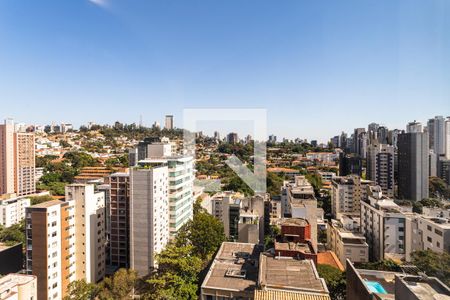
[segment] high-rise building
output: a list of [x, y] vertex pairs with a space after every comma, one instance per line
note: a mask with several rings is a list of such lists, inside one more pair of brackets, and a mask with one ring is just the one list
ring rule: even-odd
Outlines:
[[62, 299], [66, 293], [69, 282], [82, 279], [94, 283], [99, 281], [105, 276], [105, 204], [104, 193], [95, 191], [93, 185], [73, 184], [66, 187], [65, 201], [55, 200], [28, 207], [26, 211], [26, 253], [27, 259], [26, 264], [28, 273], [37, 276], [38, 282], [38, 299]]
[[[66, 201], [73, 202], [75, 214], [75, 238], [77, 242], [76, 252], [77, 268], [77, 278], [85, 278], [87, 282], [97, 282], [103, 278], [105, 274], [105, 249], [106, 239], [105, 204], [105, 197], [103, 192], [99, 192], [94, 189], [94, 185], [88, 184], [72, 184], [67, 186], [66, 185], [65, 196]], [[85, 262], [83, 265], [81, 262]]]
[[354, 153], [360, 156], [361, 157], [365, 156], [364, 145], [367, 145], [367, 136], [365, 130], [365, 128], [356, 128], [354, 131], [354, 138], [353, 142], [354, 148]]
[[130, 172], [130, 267], [138, 272], [139, 275], [144, 276], [150, 273], [153, 269], [157, 267], [155, 256], [163, 250], [169, 241], [169, 191], [168, 180], [169, 176], [168, 171], [167, 162], [162, 162], [158, 165], [134, 167]]
[[174, 129], [173, 116], [174, 115], [166, 115], [165, 118], [165, 129], [171, 130]]
[[352, 174], [360, 176], [362, 175], [362, 159], [354, 154], [350, 154], [340, 153], [339, 156], [339, 175], [342, 176], [352, 175]]
[[394, 147], [390, 145], [386, 144], [375, 143], [368, 146], [367, 165], [367, 179], [372, 180], [382, 188], [383, 193], [389, 197], [394, 197], [394, 190], [395, 186], [394, 175]]
[[109, 224], [109, 238], [108, 261], [110, 266], [121, 268], [130, 268], [130, 190], [129, 173], [114, 173], [105, 179], [105, 183], [109, 185], [109, 196], [107, 208], [107, 213], [109, 217], [107, 221]]
[[217, 142], [218, 141], [220, 140], [220, 133], [218, 131], [214, 131], [214, 138]]
[[378, 133], [378, 129], [380, 126], [379, 124], [375, 123], [370, 123], [368, 126], [369, 141], [370, 140], [376, 140], [377, 138]]
[[413, 214], [403, 213], [398, 205], [390, 198], [383, 195], [380, 186], [371, 186], [367, 200], [361, 202], [361, 231], [364, 235], [369, 246], [369, 254], [371, 261], [375, 261], [389, 258], [409, 261], [411, 252], [415, 250], [420, 250], [419, 242], [417, 238], [415, 244], [412, 238], [412, 235], [415, 229], [417, 233], [417, 228], [413, 228], [414, 224], [413, 219]]
[[343, 213], [344, 214], [359, 215], [360, 209], [360, 202], [367, 198], [367, 187], [375, 184], [372, 181], [362, 180], [359, 176], [355, 175], [344, 176], [335, 177], [332, 179], [331, 202], [331, 209], [333, 217], [339, 219]]
[[442, 179], [448, 184], [450, 185], [450, 160], [441, 160], [438, 162], [438, 166], [437, 175]]
[[429, 175], [430, 177], [434, 177], [438, 176], [437, 170], [438, 168], [438, 162], [436, 154], [435, 155], [434, 150], [430, 149], [429, 152]]
[[272, 144], [275, 144], [277, 142], [277, 138], [276, 136], [272, 134], [272, 135], [269, 136], [269, 138], [268, 142]]
[[14, 193], [19, 196], [24, 195], [35, 193], [35, 148], [34, 133], [16, 132], [14, 124], [12, 120], [5, 120], [4, 124], [0, 126], [0, 195]]
[[425, 132], [416, 132], [401, 133], [398, 138], [398, 195], [400, 199], [405, 199], [417, 201], [428, 197], [429, 193], [429, 149], [428, 134]]
[[406, 133], [410, 133], [423, 132], [423, 128], [421, 123], [416, 121], [414, 121], [409, 123], [408, 122], [406, 129]]
[[[442, 156], [445, 156], [446, 152], [446, 119], [442, 116], [437, 116], [428, 122], [428, 131], [430, 139], [430, 148], [433, 149], [438, 158]], [[433, 144], [431, 146], [431, 140]]]
[[429, 137], [429, 149], [433, 150], [434, 152], [434, 146], [435, 128], [435, 119], [433, 118], [434, 119], [429, 119], [427, 123], [427, 130]]
[[397, 147], [398, 136], [400, 132], [400, 130], [396, 129], [392, 130], [390, 130], [388, 134], [388, 144], [392, 145], [396, 151]]
[[25, 195], [34, 193], [36, 189], [35, 186], [35, 141], [33, 133], [15, 133], [15, 170], [16, 176], [15, 191], [18, 196]]
[[38, 299], [61, 299], [65, 296], [69, 283], [78, 279], [76, 270], [77, 268], [77, 262], [81, 264], [77, 259], [76, 254], [76, 249], [81, 242], [80, 241], [75, 244], [75, 228], [74, 203], [69, 201], [67, 202], [57, 200], [46, 202], [27, 208], [26, 229], [26, 236], [27, 240], [26, 251], [26, 265], [27, 273], [37, 276], [37, 285]]
[[234, 144], [238, 143], [238, 137], [237, 133], [229, 133], [227, 136], [227, 142], [231, 144]]
[[389, 131], [387, 127], [385, 126], [380, 126], [377, 130], [377, 138], [378, 142], [382, 144], [386, 144], [388, 143], [388, 139]]
[[447, 117], [446, 121], [445, 122], [445, 158], [448, 160], [450, 160], [450, 117]]

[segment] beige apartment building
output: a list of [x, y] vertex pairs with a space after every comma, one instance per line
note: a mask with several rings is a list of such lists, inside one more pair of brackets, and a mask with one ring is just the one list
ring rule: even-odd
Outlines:
[[331, 203], [332, 202], [331, 206], [332, 214], [334, 218], [339, 219], [342, 214], [350, 214], [359, 215], [360, 211], [360, 202], [367, 199], [367, 187], [375, 184], [371, 181], [365, 180], [356, 175], [350, 175], [348, 176], [344, 176], [334, 177], [332, 180]]
[[12, 273], [0, 278], [0, 299], [5, 300], [37, 300], [37, 281], [36, 276], [30, 275], [18, 274]]
[[332, 220], [328, 223], [327, 230], [327, 247], [334, 252], [344, 267], [346, 264], [346, 258], [353, 262], [368, 262], [369, 252], [368, 245], [365, 238], [361, 233], [353, 232], [345, 228], [341, 222], [337, 220]]
[[35, 192], [35, 145], [34, 134], [15, 131], [13, 120], [6, 120], [4, 124], [0, 125], [0, 195], [5, 194], [10, 194], [14, 193], [19, 196], [31, 194]]
[[97, 282], [103, 278], [105, 273], [105, 227], [104, 204], [104, 193], [95, 193], [93, 185], [74, 184], [66, 187], [66, 201], [55, 200], [28, 207], [26, 211], [26, 265], [27, 273], [37, 276], [38, 299], [62, 299], [66, 293], [69, 283], [76, 280], [84, 279], [88, 282]]
[[419, 241], [421, 239], [422, 244], [420, 248], [424, 250], [431, 250], [435, 252], [441, 253], [446, 252], [450, 252], [450, 223], [448, 218], [436, 217], [431, 217], [419, 216], [416, 221], [418, 226]]

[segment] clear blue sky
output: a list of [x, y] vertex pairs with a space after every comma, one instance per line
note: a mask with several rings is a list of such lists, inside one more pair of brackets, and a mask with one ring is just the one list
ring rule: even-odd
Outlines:
[[182, 108], [267, 108], [269, 133], [290, 137], [316, 138], [323, 141], [343, 130], [362, 127], [374, 121], [403, 129], [406, 122], [415, 119], [423, 121], [435, 115], [450, 115], [450, 0], [307, 1], [221, 0], [159, 0], [0, 0], [0, 91], [1, 117], [14, 117], [17, 121], [43, 123], [67, 121], [78, 125], [89, 121], [106, 122], [138, 122], [142, 113], [145, 125], [157, 120], [162, 123], [164, 114], [174, 114], [176, 125], [181, 126]]

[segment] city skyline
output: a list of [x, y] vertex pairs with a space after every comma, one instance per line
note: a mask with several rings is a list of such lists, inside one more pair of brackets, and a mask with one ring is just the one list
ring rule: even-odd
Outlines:
[[268, 110], [268, 132], [279, 136], [326, 140], [337, 133], [327, 124], [331, 122], [345, 131], [366, 125], [366, 119], [381, 119], [391, 128], [401, 128], [407, 119], [424, 121], [431, 116], [448, 114], [450, 68], [449, 59], [445, 54], [450, 52], [450, 23], [445, 17], [450, 10], [450, 4], [442, 0], [425, 3], [406, 1], [382, 1], [375, 4], [348, 1], [340, 3], [301, 3], [291, 1], [275, 6], [263, 1], [242, 3], [236, 1], [216, 3], [196, 2], [147, 3], [142, 1], [127, 2], [114, 0], [79, 0], [72, 3], [4, 1], [0, 4], [0, 41], [3, 46], [0, 55], [0, 103], [7, 107], [6, 116], [35, 123], [47, 121], [49, 110], [57, 110], [60, 119], [79, 124], [92, 120], [102, 123], [111, 123], [117, 120], [128, 123], [138, 122], [141, 113], [147, 126], [157, 119], [163, 124], [162, 116], [171, 113], [179, 120], [184, 108], [264, 108]]

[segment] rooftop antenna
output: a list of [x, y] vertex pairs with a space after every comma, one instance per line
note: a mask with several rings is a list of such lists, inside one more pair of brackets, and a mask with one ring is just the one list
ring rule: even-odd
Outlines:
[[143, 124], [141, 123], [143, 123], [142, 120], [142, 113], [140, 116], [139, 126], [141, 129]]

